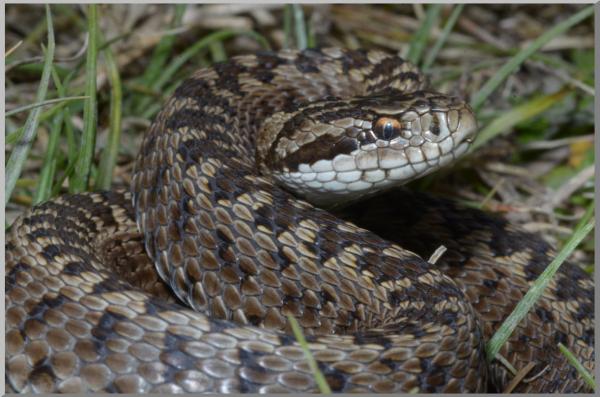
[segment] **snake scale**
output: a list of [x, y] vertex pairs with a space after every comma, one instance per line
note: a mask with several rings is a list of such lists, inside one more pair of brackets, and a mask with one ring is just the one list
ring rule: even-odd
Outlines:
[[[131, 192], [115, 191], [61, 196], [29, 210], [8, 231], [6, 245], [6, 386], [17, 392], [310, 392], [318, 390], [307, 360], [290, 330], [289, 315], [298, 318], [318, 366], [334, 392], [459, 392], [502, 391], [514, 376], [498, 360], [486, 365], [484, 344], [556, 253], [542, 238], [523, 231], [498, 218], [419, 193], [387, 189], [389, 180], [405, 182], [438, 168], [464, 153], [474, 134], [475, 123], [469, 107], [461, 100], [425, 90], [425, 78], [412, 66], [395, 55], [373, 50], [326, 49], [271, 52], [236, 57], [197, 72], [174, 92], [146, 134], [136, 163]], [[533, 362], [535, 366], [514, 390], [524, 392], [585, 391], [585, 384], [556, 347], [563, 342], [590, 371], [594, 369], [593, 282], [577, 265], [565, 263], [538, 302], [499, 353], [518, 370]], [[343, 190], [352, 198], [347, 206], [336, 209], [329, 201]], [[425, 260], [442, 243], [449, 249], [434, 266]], [[353, 199], [366, 187], [387, 192], [359, 201]], [[320, 209], [296, 196], [319, 202]]]

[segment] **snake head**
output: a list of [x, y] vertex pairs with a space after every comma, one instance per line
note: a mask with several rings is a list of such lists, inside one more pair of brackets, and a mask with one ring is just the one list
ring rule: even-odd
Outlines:
[[465, 153], [476, 135], [477, 126], [474, 114], [465, 102], [455, 97], [428, 91], [418, 91], [410, 94], [391, 93], [347, 100], [331, 99], [310, 105], [288, 117], [283, 115], [275, 116], [278, 122], [267, 120], [266, 129], [277, 130], [277, 134], [271, 131], [272, 143], [264, 158], [263, 172], [269, 173], [284, 187], [318, 205], [333, 205], [406, 183], [436, 170], [450, 163]]

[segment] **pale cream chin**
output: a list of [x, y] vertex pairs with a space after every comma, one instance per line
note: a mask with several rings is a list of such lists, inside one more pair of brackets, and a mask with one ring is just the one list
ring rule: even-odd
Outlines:
[[[348, 203], [384, 190], [405, 184], [415, 179], [426, 175], [452, 163], [456, 159], [464, 154], [468, 148], [471, 142], [464, 141], [455, 146], [452, 142], [453, 151], [438, 143], [434, 146], [424, 145], [424, 149], [409, 147], [402, 152], [396, 151], [396, 160], [394, 165], [388, 158], [385, 168], [381, 166], [382, 160], [375, 150], [369, 152], [371, 160], [367, 161], [363, 158], [362, 163], [356, 160], [358, 156], [339, 155], [332, 160], [320, 160], [312, 165], [301, 164], [297, 172], [275, 172], [271, 175], [282, 185], [297, 195], [318, 206], [329, 207], [333, 205]], [[371, 165], [370, 169], [361, 169], [360, 165], [366, 164]], [[448, 137], [443, 141], [451, 141], [453, 137]], [[339, 157], [343, 158], [342, 162], [335, 160]], [[343, 168], [339, 169], [338, 164], [344, 164]], [[352, 158], [352, 165], [348, 160]]]

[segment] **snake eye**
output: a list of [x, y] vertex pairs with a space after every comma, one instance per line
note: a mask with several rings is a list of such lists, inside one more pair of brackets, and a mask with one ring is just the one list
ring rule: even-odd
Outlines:
[[383, 117], [378, 119], [373, 128], [373, 130], [380, 139], [389, 140], [396, 136], [400, 133], [401, 128], [401, 124], [398, 120], [391, 118]]

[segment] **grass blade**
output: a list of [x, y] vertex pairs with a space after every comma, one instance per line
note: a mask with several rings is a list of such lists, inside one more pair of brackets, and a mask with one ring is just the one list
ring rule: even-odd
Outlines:
[[472, 152], [497, 136], [511, 132], [511, 128], [523, 121], [531, 118], [545, 111], [552, 106], [558, 103], [566, 97], [573, 90], [569, 88], [565, 88], [552, 94], [539, 97], [524, 103], [504, 113], [492, 121], [484, 128], [480, 132], [469, 150]]
[[291, 48], [292, 38], [292, 24], [293, 26], [292, 17], [293, 19], [292, 10], [292, 6], [288, 4], [284, 6], [283, 25], [284, 36], [283, 49], [287, 49]]
[[302, 349], [308, 362], [308, 364], [313, 374], [316, 383], [321, 393], [327, 394], [331, 394], [331, 390], [326, 380], [321, 372], [318, 367], [316, 361], [312, 355], [307, 342], [297, 321], [294, 317], [288, 315], [288, 319], [295, 337]]
[[97, 6], [91, 3], [88, 7], [88, 30], [89, 38], [86, 62], [86, 72], [85, 95], [89, 97], [85, 102], [83, 115], [84, 121], [84, 130], [83, 130], [81, 147], [74, 176], [69, 187], [71, 192], [75, 193], [85, 191], [87, 187], [94, 153], [97, 124], [97, 105], [96, 90], [98, 37], [97, 16]]
[[104, 58], [108, 71], [108, 76], [111, 88], [110, 101], [110, 116], [109, 135], [107, 145], [102, 152], [95, 187], [99, 190], [107, 190], [111, 188], [113, 172], [117, 159], [121, 134], [122, 102], [122, 86], [118, 66], [115, 60], [110, 45], [103, 49]]
[[[56, 155], [64, 114], [63, 112], [58, 112], [52, 120], [50, 136], [42, 167], [38, 181], [38, 185], [35, 192], [32, 203], [34, 205], [44, 202], [50, 197], [57, 163], [56, 159]], [[58, 96], [62, 98], [66, 95], [66, 92], [63, 84], [61, 82], [57, 70], [53, 66], [52, 71], [53, 82], [57, 89]]]
[[212, 60], [214, 62], [222, 62], [226, 60], [227, 56], [222, 41], [213, 41], [209, 46], [210, 51]]
[[427, 72], [437, 56], [438, 53], [445, 43], [464, 7], [464, 4], [459, 4], [453, 7], [452, 12], [447, 21], [444, 27], [440, 36], [432, 48], [427, 55], [423, 64], [422, 67], [423, 72]]
[[[160, 40], [153, 52], [150, 62], [143, 75], [139, 84], [147, 87], [151, 87], [155, 81], [159, 78], [163, 71], [174, 46], [177, 35], [172, 33], [170, 34], [165, 34]], [[170, 31], [176, 29], [181, 25], [183, 15], [186, 8], [186, 4], [175, 4], [174, 16], [169, 26]], [[142, 97], [135, 105], [135, 113], [139, 114], [151, 104], [153, 98], [149, 97]], [[111, 44], [105, 42], [105, 44]]]
[[[168, 58], [169, 57], [177, 36], [174, 34], [165, 34], [160, 40], [154, 50], [149, 64], [142, 77], [142, 84], [150, 86], [160, 75], [164, 69]], [[181, 25], [183, 15], [186, 8], [186, 4], [176, 4], [175, 6], [173, 19], [169, 26], [170, 31], [177, 28]]]
[[477, 111], [493, 91], [512, 73], [528, 58], [551, 40], [560, 35], [576, 24], [593, 14], [595, 6], [591, 5], [583, 9], [555, 26], [547, 31], [535, 40], [528, 46], [520, 51], [503, 66], [496, 73], [473, 97], [471, 101], [471, 106]]
[[430, 35], [431, 30], [438, 18], [442, 5], [440, 4], [433, 4], [428, 6], [426, 16], [425, 14], [425, 19], [413, 37], [411, 41], [407, 56], [407, 59], [416, 66], [419, 62]]
[[308, 40], [307, 33], [302, 5], [298, 4], [293, 4], [292, 7], [294, 22], [296, 41], [297, 48], [300, 50], [306, 49], [308, 45]]
[[74, 96], [72, 97], [65, 97], [46, 100], [36, 103], [16, 108], [10, 111], [5, 112], [5, 117], [8, 117], [18, 113], [33, 109], [39, 107], [41, 107], [57, 103], [86, 99], [89, 97], [85, 96]]
[[[61, 101], [56, 105], [52, 106], [51, 108], [44, 112], [39, 115], [38, 120], [40, 122], [46, 121], [52, 117], [58, 112], [66, 106], [68, 102]], [[16, 129], [12, 132], [5, 136], [5, 144], [9, 145], [17, 143], [22, 137], [25, 130], [25, 126]]]
[[8, 61], [8, 59], [12, 54], [15, 51], [20, 47], [23, 42], [24, 41], [20, 40], [14, 46], [7, 50], [4, 57], [5, 57], [5, 61]]
[[537, 279], [525, 295], [516, 306], [512, 313], [508, 316], [486, 345], [486, 355], [488, 362], [491, 362], [517, 326], [537, 301], [552, 278], [560, 266], [579, 244], [589, 233], [594, 227], [594, 221], [592, 217], [594, 210], [594, 203], [592, 202], [572, 236], [563, 247], [558, 254]]
[[576, 368], [576, 369], [584, 381], [585, 381], [594, 391], [596, 387], [595, 382], [593, 377], [586, 369], [577, 359], [571, 351], [559, 341], [558, 345], [559, 349], [565, 356], [571, 365]]
[[[5, 177], [5, 205], [9, 200], [17, 180], [21, 173], [23, 165], [26, 159], [36, 134], [39, 123], [39, 116], [41, 112], [41, 107], [35, 107], [29, 114], [25, 123], [23, 136], [13, 149], [6, 164]], [[44, 102], [47, 93], [54, 55], [55, 43], [50, 6], [46, 5], [46, 22], [48, 29], [48, 46], [45, 52], [44, 66], [40, 83], [36, 95], [36, 102]]]

